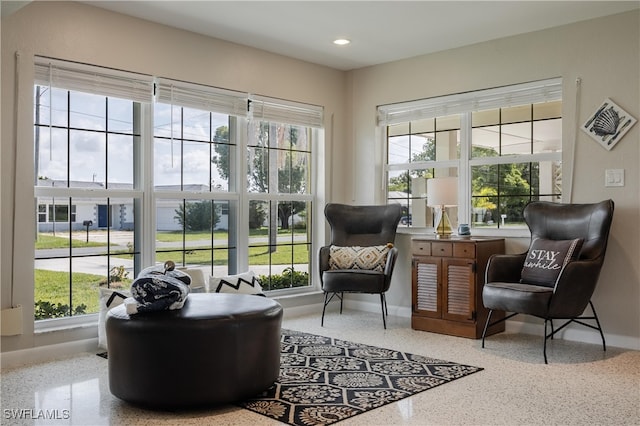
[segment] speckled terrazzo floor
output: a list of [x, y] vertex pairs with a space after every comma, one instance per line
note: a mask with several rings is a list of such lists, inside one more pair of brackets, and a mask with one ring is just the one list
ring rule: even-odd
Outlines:
[[[479, 340], [465, 339], [411, 330], [408, 319], [389, 317], [387, 330], [383, 330], [379, 315], [354, 311], [345, 311], [342, 316], [329, 312], [322, 328], [317, 314], [284, 319], [283, 328], [324, 335], [482, 367], [483, 371], [343, 421], [342, 425], [640, 425], [640, 352], [614, 348], [603, 352], [601, 346], [564, 341], [550, 341], [548, 349], [549, 365], [543, 363], [540, 337], [521, 334], [501, 334], [488, 338], [485, 350], [481, 349]], [[234, 406], [226, 406], [208, 410], [177, 413], [147, 411], [130, 405], [112, 396], [108, 390], [107, 361], [90, 352], [62, 360], [2, 371], [1, 380], [2, 424], [104, 425], [274, 425], [279, 423], [268, 418]], [[60, 418], [52, 420], [13, 420], [8, 410], [47, 410]]]

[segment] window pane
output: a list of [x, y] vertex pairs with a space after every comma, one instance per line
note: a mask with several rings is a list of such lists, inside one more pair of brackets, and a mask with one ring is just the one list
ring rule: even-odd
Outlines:
[[70, 122], [69, 124], [71, 128], [98, 130], [106, 130], [106, 97], [79, 92], [70, 92]]
[[185, 141], [183, 144], [182, 162], [184, 174], [183, 179], [184, 190], [203, 191], [209, 191], [211, 182], [211, 177], [212, 161], [211, 144], [205, 143]]
[[104, 186], [106, 182], [106, 134], [86, 131], [82, 131], [70, 130], [69, 172], [70, 186], [93, 186], [88, 184], [98, 183]]
[[248, 192], [268, 193], [270, 180], [269, 177], [269, 148], [249, 147], [248, 150], [247, 166], [248, 174], [247, 178]]
[[436, 133], [424, 133], [422, 134], [411, 134], [411, 162], [422, 161], [431, 161], [436, 160]]
[[533, 153], [554, 152], [562, 151], [562, 119], [553, 119], [551, 120], [537, 121], [533, 122]]
[[504, 124], [521, 122], [526, 121], [530, 121], [532, 118], [532, 105], [521, 105], [523, 106], [518, 106], [506, 108], [501, 108], [501, 122]]
[[116, 132], [129, 134], [133, 134], [133, 104], [131, 101], [114, 98], [109, 98], [108, 103], [108, 130], [111, 132]]
[[493, 109], [491, 110], [487, 110], [477, 111], [472, 113], [472, 127], [478, 127], [491, 126], [496, 125], [500, 123], [500, 109]]
[[277, 151], [278, 159], [278, 193], [292, 193], [303, 194], [307, 192], [309, 188], [309, 175], [307, 167], [310, 161], [310, 155], [306, 153], [292, 151], [282, 151]]
[[436, 118], [429, 118], [431, 119], [417, 120], [411, 122], [411, 130], [415, 133], [419, 133], [434, 132], [436, 128]]
[[562, 101], [555, 101], [551, 102], [533, 104], [533, 120], [540, 120], [554, 118], [562, 118]]
[[435, 160], [439, 161], [443, 161], [457, 159], [459, 156], [459, 130], [454, 130], [450, 131], [436, 132]]
[[488, 157], [499, 156], [500, 139], [500, 126], [488, 126], [486, 127], [472, 128], [472, 158]]
[[236, 152], [236, 148], [234, 145], [222, 144], [213, 144], [213, 148], [214, 152], [212, 156], [212, 177], [211, 181], [213, 191], [224, 191], [226, 192], [231, 190], [230, 181], [229, 179], [232, 173], [230, 166], [235, 160]]
[[[171, 112], [172, 110], [171, 105], [160, 103], [156, 103], [154, 106], [154, 134], [156, 137], [171, 138], [172, 122]], [[179, 111], [179, 107], [173, 107], [174, 114], [173, 121], [174, 125], [179, 127], [180, 121], [179, 113], [174, 112]]]
[[532, 131], [532, 122], [525, 122], [527, 123], [510, 124], [501, 126], [501, 155], [529, 154], [531, 153], [532, 141], [531, 137]]
[[188, 108], [183, 108], [183, 128], [180, 136], [182, 139], [206, 141], [210, 141], [211, 139], [210, 113], [206, 111]]
[[[55, 186], [67, 186], [66, 182], [68, 177], [68, 130], [44, 127], [36, 127], [35, 135], [36, 161], [35, 169], [39, 181], [37, 185], [44, 186], [54, 186], [54, 181], [57, 181]], [[54, 142], [51, 145], [50, 141]]]
[[390, 139], [393, 136], [405, 135], [409, 133], [409, 123], [399, 123], [401, 124], [396, 124], [388, 126], [387, 129], [387, 135]]
[[115, 134], [108, 137], [107, 151], [108, 163], [107, 169], [108, 171], [108, 184], [119, 184], [114, 189], [120, 189], [124, 183], [124, 188], [129, 189], [133, 189], [134, 155], [134, 136], [124, 135], [117, 135]]
[[388, 164], [395, 164], [408, 163], [410, 160], [410, 137], [406, 135], [391, 137], [388, 140]]
[[181, 179], [180, 142], [179, 140], [172, 141], [168, 139], [155, 138], [154, 147], [154, 182], [156, 190], [176, 190], [180, 189]]
[[436, 130], [438, 131], [449, 130], [453, 130], [460, 129], [460, 115], [450, 115], [452, 116], [437, 117], [435, 121], [436, 121]]

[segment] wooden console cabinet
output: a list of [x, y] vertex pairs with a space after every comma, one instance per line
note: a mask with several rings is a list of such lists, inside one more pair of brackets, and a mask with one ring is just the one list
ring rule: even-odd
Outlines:
[[[490, 255], [504, 253], [505, 247], [504, 239], [496, 238], [456, 237], [441, 239], [430, 237], [417, 237], [412, 240], [412, 329], [472, 338], [481, 338], [488, 313], [482, 303], [482, 289], [484, 282], [486, 266]], [[487, 335], [504, 331], [504, 321], [488, 330]], [[504, 317], [504, 312], [495, 311], [492, 316], [492, 321]]]

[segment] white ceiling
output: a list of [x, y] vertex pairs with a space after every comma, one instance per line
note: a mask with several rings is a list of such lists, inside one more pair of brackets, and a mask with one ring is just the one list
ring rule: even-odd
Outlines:
[[[342, 70], [348, 70], [392, 61], [518, 34], [529, 32], [640, 8], [640, 1], [342, 1], [237, 1], [83, 1], [91, 5], [244, 45]], [[338, 37], [348, 38], [353, 42], [347, 46], [334, 46], [331, 41]]]

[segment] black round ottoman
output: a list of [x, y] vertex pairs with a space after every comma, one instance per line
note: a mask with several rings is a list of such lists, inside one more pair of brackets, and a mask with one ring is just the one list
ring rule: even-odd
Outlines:
[[206, 293], [189, 295], [182, 309], [127, 315], [125, 306], [121, 305], [109, 311], [106, 320], [106, 331], [108, 342], [108, 367], [110, 391], [114, 396], [131, 403], [158, 409], [172, 409], [222, 404], [242, 400], [256, 395], [270, 387], [279, 376], [280, 366], [280, 333], [283, 310], [280, 304], [268, 298], [253, 295]]

